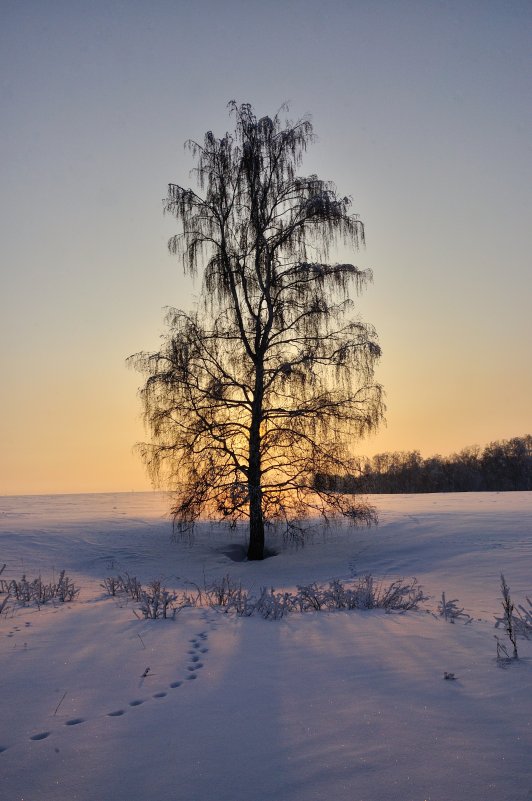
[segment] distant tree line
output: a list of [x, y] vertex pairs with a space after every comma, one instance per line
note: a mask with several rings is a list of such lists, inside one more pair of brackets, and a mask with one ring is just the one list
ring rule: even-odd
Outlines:
[[483, 449], [477, 446], [469, 447], [448, 457], [437, 455], [424, 459], [418, 451], [382, 453], [371, 458], [359, 457], [357, 474], [341, 476], [320, 473], [315, 476], [316, 487], [341, 493], [424, 493], [532, 490], [532, 435], [527, 436], [492, 442]]

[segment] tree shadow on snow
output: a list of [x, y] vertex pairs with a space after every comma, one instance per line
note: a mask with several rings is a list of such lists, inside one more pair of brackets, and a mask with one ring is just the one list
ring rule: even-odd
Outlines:
[[[232, 562], [242, 562], [247, 560], [247, 545], [240, 543], [234, 543], [225, 545], [217, 549], [218, 552], [228, 557]], [[267, 547], [264, 548], [264, 559], [278, 555], [277, 551]]]

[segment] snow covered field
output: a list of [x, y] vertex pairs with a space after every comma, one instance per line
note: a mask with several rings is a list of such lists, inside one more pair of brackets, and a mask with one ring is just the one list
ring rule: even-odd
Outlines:
[[[304, 550], [290, 550], [277, 543], [279, 554], [260, 563], [236, 562], [238, 535], [204, 525], [192, 546], [171, 543], [164, 494], [140, 494], [0, 497], [0, 565], [7, 563], [2, 579], [41, 576], [50, 581], [63, 568], [82, 590], [74, 603], [11, 610], [0, 619], [0, 801], [386, 801], [523, 801], [532, 799], [532, 641], [519, 640], [520, 660], [503, 669], [496, 664], [496, 651], [494, 615], [500, 613], [499, 576], [502, 570], [517, 602], [532, 594], [532, 493], [401, 496], [376, 496], [381, 521], [377, 529], [318, 528]], [[171, 588], [182, 588], [188, 580], [203, 584], [226, 574], [257, 593], [262, 585], [293, 589], [300, 584], [372, 573], [376, 578], [417, 577], [430, 597], [420, 611], [398, 614], [370, 611], [293, 614], [279, 621], [237, 617], [208, 609], [185, 609], [174, 620], [138, 620], [134, 602], [107, 596], [100, 585], [105, 576], [126, 572], [146, 582], [158, 576]], [[466, 610], [473, 622], [449, 624], [435, 614], [442, 591]], [[454, 672], [456, 681], [444, 680], [444, 672]]]

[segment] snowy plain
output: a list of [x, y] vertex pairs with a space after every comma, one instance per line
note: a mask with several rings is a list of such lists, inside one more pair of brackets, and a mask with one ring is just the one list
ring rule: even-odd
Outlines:
[[[504, 668], [497, 663], [494, 623], [500, 612], [499, 575], [503, 572], [517, 603], [532, 595], [532, 493], [374, 496], [381, 523], [374, 529], [314, 526], [306, 547], [295, 550], [273, 542], [278, 554], [259, 563], [236, 562], [240, 534], [202, 523], [193, 545], [172, 542], [167, 499], [162, 493], [0, 497], [0, 567], [6, 562], [3, 579], [38, 576], [50, 581], [63, 568], [81, 589], [75, 602], [32, 608], [12, 608], [0, 617], [0, 801], [408, 801], [526, 801], [532, 799], [532, 641], [518, 640], [520, 659]], [[101, 585], [104, 577], [126, 572], [144, 582], [161, 577], [168, 588], [208, 583], [227, 574], [256, 593], [263, 586], [292, 590], [298, 585], [372, 574], [379, 579], [416, 576], [429, 597], [418, 611], [388, 615], [381, 610], [294, 613], [278, 621], [237, 617], [209, 608], [184, 609], [175, 620], [142, 620], [134, 615], [135, 602], [107, 596]], [[473, 619], [450, 624], [436, 614], [442, 590]]]

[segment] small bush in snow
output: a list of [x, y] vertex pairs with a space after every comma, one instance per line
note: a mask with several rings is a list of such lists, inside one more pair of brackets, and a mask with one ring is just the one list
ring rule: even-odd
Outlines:
[[[60, 572], [58, 580], [47, 583], [43, 582], [41, 576], [29, 581], [24, 573], [19, 581], [13, 579], [7, 583], [7, 598], [11, 598], [17, 603], [24, 606], [36, 605], [40, 606], [50, 602], [57, 601], [61, 603], [70, 602], [79, 594], [79, 590], [69, 578], [64, 570]], [[6, 607], [6, 600], [3, 601], [2, 608]]]
[[245, 592], [242, 587], [241, 583], [234, 582], [228, 574], [219, 579], [215, 580], [211, 585], [205, 586], [204, 591], [199, 591], [202, 601], [206, 601], [209, 606], [230, 607], [239, 606], [242, 600], [243, 595]]
[[144, 587], [137, 578], [125, 573], [124, 577], [120, 575], [106, 577], [100, 585], [111, 597], [115, 597], [127, 595], [131, 599], [139, 604], [138, 610], [145, 619], [175, 618], [177, 612], [186, 607], [197, 606], [202, 596], [201, 592], [198, 587], [196, 593], [188, 591], [176, 592], [169, 592], [157, 578]]
[[472, 619], [468, 614], [464, 612], [464, 609], [457, 606], [458, 602], [458, 599], [447, 600], [444, 592], [442, 592], [441, 600], [438, 605], [438, 614], [448, 622], [453, 623], [459, 619], [464, 619], [466, 623], [470, 623]]
[[8, 603], [10, 600], [10, 595], [6, 594], [5, 598], [0, 602], [0, 617], [4, 612], [7, 616], [8, 608]]
[[497, 655], [497, 661], [503, 666], [513, 660], [509, 653], [505, 645], [499, 638], [497, 635], [494, 635], [496, 641]]
[[417, 609], [420, 603], [427, 598], [415, 578], [408, 581], [402, 579], [387, 583], [375, 580], [373, 576], [368, 575], [346, 582], [336, 579], [323, 586], [317, 583], [298, 586], [296, 592], [278, 592], [273, 588], [262, 588], [258, 597], [245, 590], [239, 582], [234, 581], [227, 574], [201, 589], [193, 584], [194, 591], [169, 592], [157, 579], [144, 588], [136, 578], [107, 577], [101, 585], [111, 597], [125, 592], [139, 602], [141, 615], [147, 619], [175, 617], [176, 613], [186, 607], [208, 606], [245, 617], [257, 614], [267, 619], [279, 620], [289, 613], [362, 609], [383, 609], [388, 612], [403, 612]]
[[122, 580], [120, 576], [109, 576], [111, 577], [106, 577], [100, 585], [110, 596], [115, 597], [119, 593], [124, 591]]
[[502, 618], [497, 619], [496, 626], [500, 624], [504, 625], [506, 633], [513, 647], [513, 658], [517, 660], [518, 656], [516, 638], [516, 632], [514, 624], [514, 617], [513, 613], [514, 609], [514, 605], [511, 599], [509, 586], [506, 583], [504, 575], [501, 572], [501, 586], [503, 614]]
[[73, 582], [69, 579], [64, 570], [60, 574], [58, 582], [54, 585], [52, 585], [55, 599], [56, 598], [61, 602], [71, 602], [79, 593], [79, 588], [76, 588]]
[[305, 587], [298, 587], [297, 601], [302, 602], [302, 611], [322, 608], [327, 610], [344, 609], [350, 610], [357, 609], [367, 610], [374, 609], [383, 609], [387, 611], [405, 611], [417, 609], [420, 602], [427, 599], [415, 578], [409, 581], [400, 579], [387, 584], [377, 580], [369, 574], [348, 582], [343, 582], [338, 579], [331, 580], [327, 587], [316, 585], [312, 585]]
[[532, 637], [532, 600], [527, 595], [526, 599], [527, 607], [520, 604], [518, 605], [514, 619], [514, 624], [517, 634], [526, 638]]
[[[496, 629], [500, 626], [504, 628], [506, 634], [512, 646], [512, 659], [518, 659], [517, 640], [517, 636], [522, 636], [528, 639], [532, 634], [532, 602], [528, 596], [526, 598], [528, 608], [520, 604], [516, 608], [510, 596], [510, 589], [506, 583], [504, 575], [501, 573], [501, 593], [502, 597], [501, 601], [503, 612], [502, 617], [496, 617]], [[496, 636], [497, 644], [497, 658], [504, 659], [510, 658], [508, 651]]]
[[213, 585], [217, 591], [206, 590], [211, 605], [222, 607], [227, 612], [232, 611], [241, 616], [250, 616], [257, 613], [267, 619], [279, 619], [292, 612], [309, 612], [363, 609], [381, 609], [402, 612], [415, 609], [426, 597], [415, 579], [409, 581], [399, 580], [387, 584], [375, 580], [371, 574], [349, 582], [334, 579], [326, 585], [314, 584], [298, 586], [296, 593], [284, 592], [277, 592], [272, 588], [262, 588], [258, 598], [243, 590], [240, 584], [233, 584], [228, 576]]
[[135, 576], [130, 576], [126, 572], [124, 577], [120, 576], [119, 577], [123, 585], [124, 591], [130, 596], [132, 600], [136, 601], [140, 601], [143, 591], [142, 585]]
[[288, 592], [275, 593], [274, 589], [261, 588], [261, 593], [255, 604], [255, 613], [259, 614], [266, 619], [278, 620], [284, 617], [288, 613], [294, 611], [297, 597]]
[[304, 586], [302, 585], [297, 587], [298, 592], [295, 597], [300, 612], [311, 611], [320, 611], [323, 607], [325, 603], [324, 590], [315, 583]]
[[400, 579], [387, 585], [374, 581], [373, 577], [369, 575], [359, 580], [354, 592], [358, 595], [358, 603], [354, 608], [368, 609], [381, 608], [387, 611], [398, 611], [403, 612], [417, 609], [420, 603], [429, 597], [425, 595], [416, 578], [407, 581]]
[[106, 577], [100, 585], [110, 596], [115, 597], [118, 595], [126, 594], [134, 601], [140, 601], [143, 591], [143, 587], [136, 577], [130, 575], [126, 572], [124, 576], [120, 575]]
[[177, 610], [175, 603], [177, 596], [173, 593], [169, 592], [166, 588], [162, 586], [160, 580], [154, 580], [141, 592], [140, 603], [140, 611], [145, 619], [159, 619], [174, 618]]

